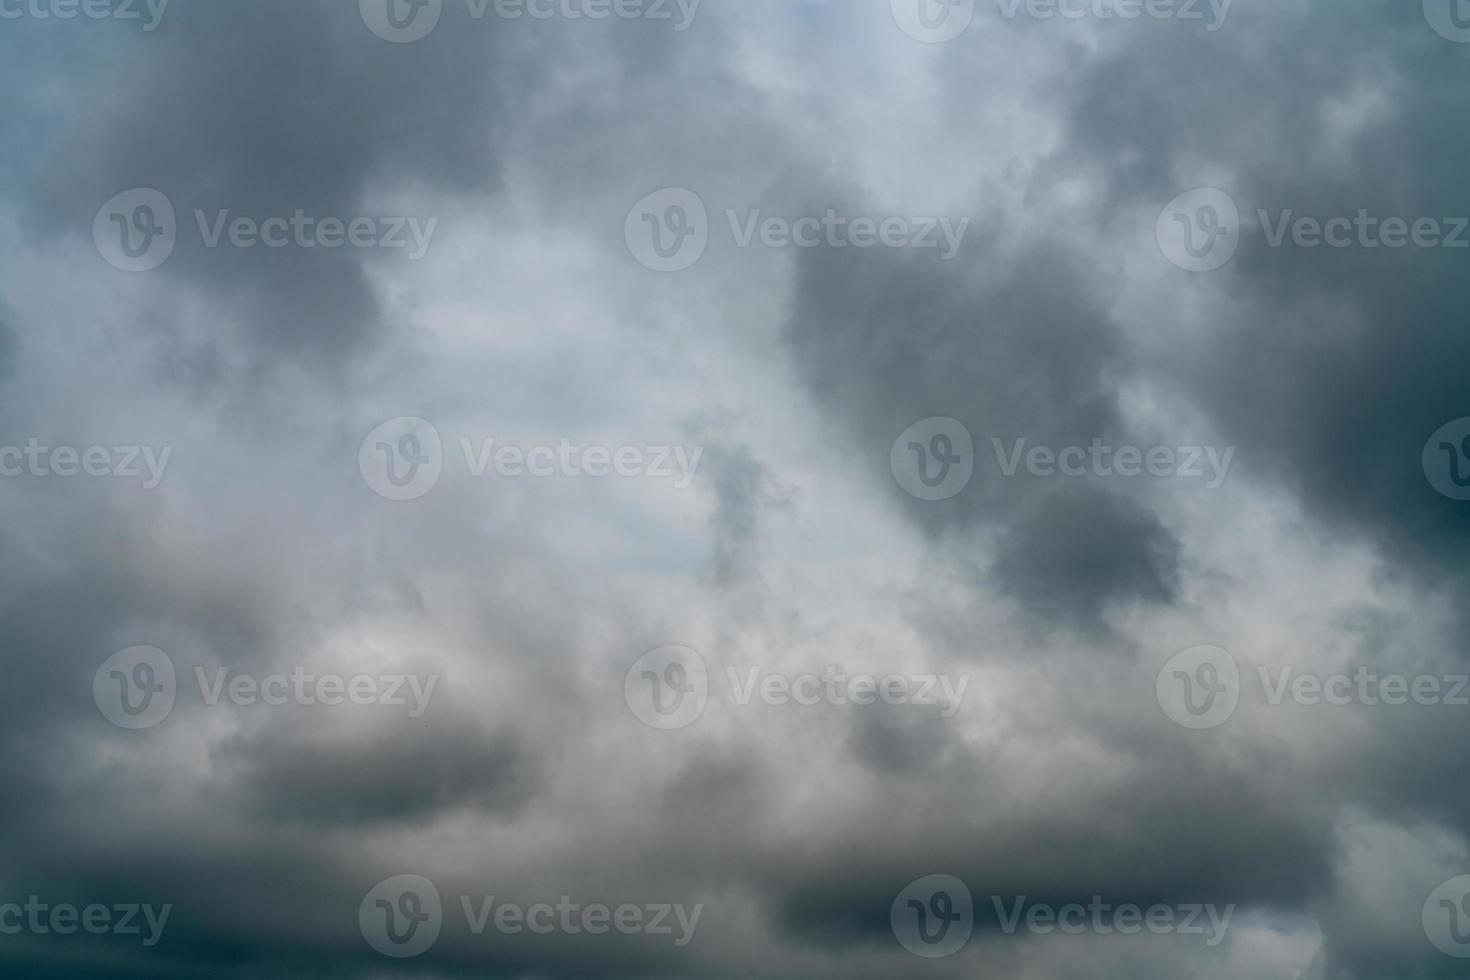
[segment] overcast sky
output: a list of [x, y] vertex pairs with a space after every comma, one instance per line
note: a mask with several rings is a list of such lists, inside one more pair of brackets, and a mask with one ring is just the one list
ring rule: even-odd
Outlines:
[[1457, 763], [1470, 727], [1470, 382], [1469, 1], [1432, 0], [0, 0], [0, 819], [0, 973], [23, 978], [518, 978], [1422, 980], [1464, 976], [1470, 943], [1470, 794]]

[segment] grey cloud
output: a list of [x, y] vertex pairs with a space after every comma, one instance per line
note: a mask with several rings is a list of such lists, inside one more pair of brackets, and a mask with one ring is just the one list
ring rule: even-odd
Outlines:
[[[473, 26], [449, 24], [418, 45], [390, 46], [369, 34], [352, 4], [308, 6], [275, 0], [244, 5], [173, 1], [165, 30], [134, 38], [115, 56], [127, 90], [94, 89], [83, 96], [99, 111], [77, 112], [67, 140], [38, 180], [32, 224], [39, 233], [89, 235], [93, 214], [110, 196], [133, 187], [154, 187], [169, 197], [179, 215], [179, 247], [158, 276], [199, 290], [228, 317], [240, 320], [263, 360], [300, 355], [326, 366], [372, 342], [385, 325], [355, 249], [207, 249], [196, 227], [194, 209], [262, 219], [303, 209], [310, 217], [349, 220], [381, 205], [368, 196], [375, 183], [391, 190], [425, 185], [459, 193], [495, 191], [500, 175], [499, 135], [512, 108], [500, 77], [534, 70], [535, 58], [522, 59], [499, 44], [495, 17]], [[450, 215], [423, 215], [441, 218], [443, 240], [452, 235]]]
[[[1418, 464], [1425, 437], [1465, 408], [1459, 255], [1268, 250], [1251, 228], [1233, 264], [1213, 276], [1185, 277], [1148, 242], [1157, 208], [1196, 181], [1227, 179], [1244, 211], [1464, 213], [1463, 49], [1434, 35], [1417, 11], [1239, 0], [1224, 30], [982, 18], [949, 45], [920, 45], [898, 31], [885, 4], [713, 3], [682, 36], [651, 23], [473, 20], [452, 0], [431, 39], [393, 46], [368, 33], [352, 4], [173, 2], [164, 27], [147, 37], [84, 23], [5, 22], [23, 107], [21, 184], [0, 195], [0, 443], [115, 429], [178, 442], [168, 481], [148, 495], [113, 485], [0, 479], [0, 637], [8, 670], [0, 690], [0, 897], [174, 902], [168, 937], [155, 951], [56, 936], [0, 940], [5, 970], [37, 977], [895, 977], [922, 966], [894, 942], [890, 902], [915, 877], [949, 872], [970, 882], [981, 914], [976, 939], [954, 959], [921, 965], [936, 977], [1414, 977], [1432, 980], [1453, 970], [1420, 936], [1416, 890], [1463, 868], [1470, 799], [1444, 767], [1465, 732], [1455, 711], [1241, 714], [1219, 731], [1186, 731], [1156, 710], [1151, 663], [1194, 642], [1222, 642], [1245, 659], [1317, 655], [1406, 669], [1456, 670], [1466, 510], [1431, 491]], [[76, 266], [100, 202], [140, 184], [165, 190], [176, 203], [260, 217], [297, 208], [340, 217], [399, 198], [443, 210], [431, 257], [410, 269], [346, 254], [180, 249], [148, 278]], [[413, 411], [435, 420], [452, 454], [458, 434], [657, 442], [686, 419], [714, 419], [700, 481], [677, 496], [639, 482], [468, 480], [451, 459], [430, 496], [401, 504], [379, 498], [357, 472], [360, 438], [382, 420]], [[115, 730], [91, 703], [91, 676], [106, 655], [137, 642], [166, 648], [180, 666], [252, 671], [387, 655], [407, 670], [444, 673], [443, 701], [417, 720], [388, 711], [206, 710], [187, 698], [157, 730]], [[720, 226], [724, 208], [861, 214], [944, 197], [973, 221], [960, 254], [886, 249], [739, 250], [723, 239], [689, 272], [662, 277], [636, 265], [621, 238], [628, 207], [661, 185], [697, 189]], [[432, 878], [453, 910], [458, 896], [706, 903], [697, 941], [680, 951], [644, 937], [476, 937], [455, 921], [423, 959], [391, 962], [364, 945], [356, 907], [375, 882], [405, 872]], [[1062, 482], [998, 472], [990, 440], [1056, 446], [1132, 442], [1197, 425], [1240, 449], [1230, 486], [1206, 495], [1145, 482]], [[1042, 901], [1235, 902], [1252, 932], [1218, 950], [1000, 935], [989, 896]], [[720, 691], [726, 663], [781, 670], [796, 661], [974, 673], [964, 709], [732, 706]], [[623, 674], [639, 653], [670, 641], [699, 646], [713, 674], [710, 704], [687, 730], [654, 731], [624, 704]], [[914, 421], [943, 414], [965, 422], [981, 459], [965, 493], [935, 505], [909, 497], [889, 474], [889, 446]]]
[[271, 818], [322, 826], [408, 822], [442, 816], [460, 806], [486, 813], [516, 812], [534, 795], [538, 766], [511, 734], [496, 735], [467, 719], [440, 712], [417, 719], [389, 716], [392, 709], [384, 708], [382, 721], [371, 731], [314, 732], [309, 726], [276, 726], [254, 737], [221, 747], [218, 762], [232, 775], [230, 793], [238, 795], [241, 805]]
[[1038, 496], [1030, 507], [1000, 537], [994, 569], [997, 585], [1005, 593], [1016, 597], [1040, 615], [1098, 620], [1109, 606], [1123, 601], [1170, 602], [1178, 595], [1181, 544], [1146, 507], [1130, 498], [1098, 490], [1063, 490]]
[[[1187, 178], [1187, 163], [1201, 160], [1238, 175], [1231, 191], [1248, 226], [1239, 255], [1221, 275], [1220, 286], [1231, 298], [1197, 342], [1174, 344], [1161, 367], [1179, 395], [1207, 408], [1228, 440], [1303, 499], [1308, 515], [1339, 530], [1348, 527], [1381, 543], [1403, 566], [1459, 578], [1454, 559], [1468, 527], [1465, 511], [1435, 494], [1423, 476], [1419, 453], [1434, 430], [1467, 412], [1460, 365], [1470, 353], [1458, 310], [1464, 308], [1460, 253], [1450, 250], [1268, 248], [1254, 213], [1258, 209], [1318, 217], [1355, 216], [1361, 211], [1408, 218], [1470, 215], [1470, 197], [1454, 165], [1466, 136], [1442, 123], [1464, 108], [1454, 49], [1428, 30], [1416, 9], [1360, 10], [1295, 18], [1285, 12], [1233, 25], [1265, 48], [1271, 72], [1255, 72], [1246, 45], [1149, 37], [1091, 65], [1072, 107], [1066, 164], [1100, 173], [1120, 204], [1162, 207]], [[1268, 139], [1238, 139], [1242, 132], [1269, 134]], [[1345, 161], [1340, 168], [1317, 164], [1329, 158]], [[1347, 109], [1344, 92], [1361, 103]], [[1371, 107], [1382, 98], [1392, 109]]]
[[893, 493], [913, 518], [933, 534], [998, 526], [1003, 538], [994, 567], [997, 581], [1036, 611], [1086, 623], [1114, 602], [1171, 600], [1180, 549], [1145, 503], [1099, 492], [1050, 493], [1046, 482], [1022, 472], [1009, 479], [989, 457], [990, 439], [1056, 446], [1083, 445], [1121, 429], [1118, 386], [1130, 374], [1129, 354], [1107, 312], [1108, 289], [1078, 256], [1059, 244], [1047, 243], [1007, 256], [992, 243], [946, 265], [929, 256], [816, 250], [801, 258], [788, 335], [796, 362], [819, 405], [847, 428], [854, 445], [875, 461], [875, 477], [888, 483], [887, 452], [894, 438], [916, 420], [941, 415], [965, 422], [976, 444], [976, 476], [964, 494], [936, 505], [907, 498], [894, 486]]

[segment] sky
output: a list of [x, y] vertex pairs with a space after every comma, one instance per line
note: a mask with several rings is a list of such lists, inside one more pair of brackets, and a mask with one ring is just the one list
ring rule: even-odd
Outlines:
[[0, 716], [0, 974], [24, 978], [827, 980], [1085, 980], [1432, 980], [1463, 976], [1470, 956], [1470, 801], [1454, 755], [1470, 730], [1470, 382], [1470, 184], [1470, 1], [1432, 0], [0, 0]]

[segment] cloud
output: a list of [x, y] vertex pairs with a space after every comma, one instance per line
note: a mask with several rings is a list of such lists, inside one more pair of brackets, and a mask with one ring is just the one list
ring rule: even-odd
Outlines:
[[[1453, 249], [1273, 247], [1258, 215], [1446, 217], [1470, 212], [1460, 173], [1463, 52], [1410, 11], [1239, 0], [1222, 28], [1149, 19], [1005, 17], [986, 5], [954, 40], [926, 45], [903, 32], [885, 3], [705, 2], [686, 32], [651, 18], [510, 18], [449, 0], [432, 35], [404, 45], [377, 38], [352, 4], [172, 2], [156, 32], [91, 19], [6, 21], [4, 46], [17, 112], [0, 123], [23, 176], [0, 192], [0, 453], [27, 445], [171, 448], [163, 482], [0, 475], [0, 629], [9, 669], [0, 690], [0, 908], [9, 901], [173, 904], [163, 943], [38, 931], [0, 937], [0, 965], [24, 976], [630, 977], [891, 978], [920, 968], [893, 931], [893, 900], [923, 875], [958, 876], [975, 898], [975, 934], [956, 955], [921, 964], [937, 977], [1440, 977], [1452, 973], [1421, 919], [1431, 890], [1466, 870], [1468, 797], [1443, 768], [1466, 725], [1455, 707], [1270, 704], [1259, 671], [1460, 673], [1466, 511], [1425, 480], [1423, 442], [1464, 407], [1461, 253]], [[1057, 906], [1091, 901], [1237, 906], [1219, 947], [1172, 936], [1006, 934], [994, 899]], [[491, 895], [499, 902], [676, 903], [704, 910], [687, 947], [655, 935], [475, 932], [461, 909]], [[197, 218], [292, 216], [438, 219], [430, 249], [417, 261], [385, 249], [209, 246]], [[476, 475], [461, 447], [495, 445], [674, 446], [705, 452], [688, 486], [646, 477]], [[425, 712], [375, 705], [209, 703], [194, 672], [252, 679], [296, 671], [439, 678]], [[741, 702], [731, 682], [751, 667], [786, 680], [826, 670], [967, 681], [959, 711], [905, 704]], [[1233, 447], [1228, 481], [1008, 470], [1002, 449], [1026, 446]], [[1153, 240], [1160, 208], [1198, 185], [1226, 189], [1245, 219], [1234, 260], [1208, 275], [1176, 269]], [[761, 217], [968, 221], [955, 249], [741, 241], [730, 225]], [[180, 219], [175, 251], [151, 273], [112, 268], [90, 238], [101, 203], [137, 186], [160, 190]], [[1240, 665], [1239, 707], [1219, 729], [1186, 729], [1161, 710], [1157, 680], [1171, 656], [1202, 643], [1225, 647]], [[709, 247], [691, 268], [667, 275], [642, 266], [625, 234], [630, 207], [660, 188], [685, 188], [707, 206]], [[434, 881], [447, 912], [440, 937], [419, 959], [375, 953], [358, 914], [369, 889], [404, 873]], [[104, 660], [137, 644], [165, 650], [178, 674], [174, 707], [158, 725], [133, 732], [110, 722], [92, 687]], [[391, 418], [426, 418], [441, 436], [440, 478], [420, 500], [391, 502], [363, 473], [362, 440]], [[970, 481], [946, 500], [922, 500], [895, 477], [894, 440], [933, 418], [953, 419], [973, 437]], [[700, 652], [710, 683], [664, 674], [665, 693], [702, 701], [688, 727], [659, 731], [630, 706], [625, 676], [641, 655], [673, 643]], [[400, 464], [422, 466], [423, 444], [399, 443]]]

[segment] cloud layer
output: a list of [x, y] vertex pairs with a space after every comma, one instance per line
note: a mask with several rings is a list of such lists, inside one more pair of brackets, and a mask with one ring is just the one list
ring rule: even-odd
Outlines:
[[[22, 977], [844, 977], [1437, 979], [1461, 974], [1470, 928], [1470, 798], [1447, 768], [1470, 713], [1459, 701], [1470, 488], [1465, 276], [1470, 198], [1461, 178], [1470, 40], [1453, 7], [1242, 0], [1226, 5], [907, 0], [206, 2], [0, 3], [0, 130], [15, 162], [0, 198], [0, 621], [7, 676], [0, 693], [0, 966]], [[1111, 911], [1070, 930], [1045, 923], [1097, 906], [1230, 912], [1217, 942], [1187, 929], [1119, 929]], [[155, 943], [115, 925], [125, 907], [170, 910]], [[109, 909], [107, 927], [66, 929], [57, 906]]]

